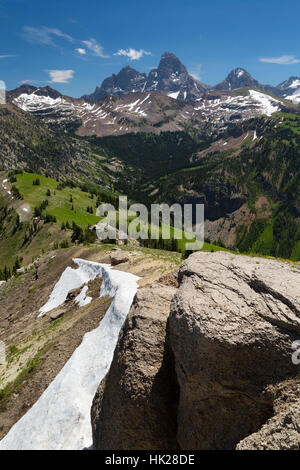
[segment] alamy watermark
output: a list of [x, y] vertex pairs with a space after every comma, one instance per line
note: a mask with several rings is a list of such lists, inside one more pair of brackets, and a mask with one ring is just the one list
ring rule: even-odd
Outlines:
[[295, 365], [299, 365], [300, 363], [300, 340], [297, 340], [292, 343], [292, 348], [294, 352], [293, 351], [292, 358], [292, 363]]
[[97, 208], [96, 215], [103, 219], [96, 226], [97, 237], [102, 240], [108, 239], [113, 240], [125, 240], [129, 238], [137, 240], [146, 240], [148, 239], [157, 240], [161, 239], [166, 240], [184, 240], [186, 250], [194, 251], [202, 249], [204, 242], [204, 204], [187, 204], [181, 205], [176, 203], [171, 206], [165, 203], [157, 204], [152, 204], [150, 209], [146, 206], [142, 204], [136, 203], [128, 207], [128, 201], [127, 196], [120, 196], [118, 210], [112, 204], [106, 203], [102, 204]]
[[6, 104], [6, 85], [4, 81], [0, 80], [0, 105]]

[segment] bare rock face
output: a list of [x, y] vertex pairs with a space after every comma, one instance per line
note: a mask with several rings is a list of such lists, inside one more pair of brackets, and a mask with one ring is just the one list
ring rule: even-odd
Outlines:
[[[199, 253], [191, 255], [182, 265], [179, 272], [179, 288], [172, 301], [170, 319], [170, 343], [175, 356], [175, 366], [180, 389], [180, 398], [178, 408], [178, 427], [177, 440], [181, 449], [233, 449], [243, 439], [258, 431], [273, 415], [273, 389], [286, 379], [296, 376], [298, 370], [291, 360], [292, 342], [300, 338], [300, 292], [299, 288], [300, 274], [299, 268], [289, 264], [277, 261], [233, 255], [229, 253]], [[299, 406], [295, 404], [289, 410], [269, 421], [269, 428], [279, 426], [287, 419], [298, 434]], [[251, 437], [242, 444], [243, 448], [253, 447], [256, 437]], [[293, 447], [298, 438], [291, 438]]]
[[177, 288], [158, 284], [138, 290], [133, 305], [121, 332], [110, 370], [98, 390], [92, 406], [92, 423], [94, 448], [98, 450], [108, 450], [117, 449], [121, 450], [176, 449], [176, 418], [178, 398], [178, 385], [174, 371], [173, 356], [166, 341], [167, 331], [167, 324], [171, 299]]
[[127, 252], [120, 250], [116, 250], [118, 251], [113, 252], [110, 256], [111, 265], [114, 266], [129, 261], [129, 255]]
[[257, 432], [247, 437], [237, 445], [237, 450], [300, 450], [300, 380], [298, 377], [296, 380], [284, 382], [277, 387], [274, 402], [274, 416]]

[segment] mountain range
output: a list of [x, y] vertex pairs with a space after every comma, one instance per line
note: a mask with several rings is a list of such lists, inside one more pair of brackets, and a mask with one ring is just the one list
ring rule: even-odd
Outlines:
[[225, 80], [216, 85], [208, 85], [201, 82], [188, 73], [187, 69], [173, 53], [165, 52], [162, 56], [159, 64], [157, 68], [150, 71], [148, 75], [139, 72], [129, 66], [125, 67], [117, 74], [105, 79], [100, 87], [96, 87], [95, 92], [89, 95], [84, 95], [82, 98], [89, 101], [95, 101], [111, 95], [120, 96], [130, 92], [158, 92], [180, 100], [195, 100], [207, 92], [207, 90], [215, 90], [222, 91], [234, 90], [246, 87], [256, 88], [291, 100], [296, 103], [300, 103], [300, 78], [296, 77], [292, 77], [277, 86], [261, 84], [256, 80], [243, 68], [237, 68], [231, 71]]
[[300, 175], [298, 162], [300, 158], [299, 120], [300, 79], [294, 76], [275, 87], [260, 83], [242, 68], [235, 69], [219, 84], [210, 87], [196, 80], [172, 53], [164, 53], [158, 67], [147, 76], [127, 67], [118, 74], [106, 79], [93, 95], [76, 98], [66, 96], [50, 87], [38, 87], [24, 85], [7, 93], [7, 106], [0, 106], [0, 166], [4, 169], [17, 168], [28, 169], [64, 180], [70, 179], [100, 185], [106, 191], [116, 191], [145, 204], [163, 202], [196, 203], [202, 201], [205, 205], [207, 241], [244, 251], [252, 251], [265, 254], [300, 259], [300, 234], [285, 231], [287, 225], [294, 229], [300, 216], [300, 204], [298, 200]]
[[263, 115], [270, 115], [276, 111], [287, 111], [298, 112], [297, 104], [300, 103], [300, 78], [292, 77], [275, 87], [259, 83], [245, 70], [241, 68], [234, 69], [221, 83], [213, 86], [205, 85], [189, 74], [186, 68], [174, 54], [167, 52], [162, 55], [158, 68], [150, 71], [148, 76], [129, 67], [123, 68], [119, 73], [104, 80], [101, 87], [97, 87], [94, 93], [77, 98], [67, 97], [50, 87], [37, 87], [27, 84], [6, 93], [8, 101], [48, 123], [52, 122], [75, 127], [77, 134], [82, 136], [95, 135], [99, 136], [114, 135], [122, 135], [127, 133], [177, 131], [184, 130], [188, 124], [201, 131], [205, 128], [206, 132], [224, 131], [234, 123]]

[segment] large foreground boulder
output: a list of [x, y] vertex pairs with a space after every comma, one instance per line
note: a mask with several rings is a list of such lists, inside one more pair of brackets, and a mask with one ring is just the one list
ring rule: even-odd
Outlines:
[[[175, 356], [175, 366], [180, 389], [180, 397], [178, 409], [178, 443], [181, 449], [232, 449], [244, 438], [259, 430], [273, 414], [274, 389], [285, 379], [296, 376], [298, 368], [291, 362], [292, 342], [300, 338], [300, 267], [273, 260], [219, 253], [194, 253], [182, 265], [179, 272], [180, 286], [172, 302], [170, 320], [170, 343]], [[299, 407], [289, 411], [290, 419], [299, 419]], [[253, 439], [244, 440], [243, 448], [253, 447]]]
[[177, 288], [158, 284], [138, 290], [133, 305], [121, 332], [110, 370], [98, 390], [93, 403], [92, 412], [93, 443], [95, 449], [102, 450], [120, 449], [118, 450], [177, 449], [176, 428], [178, 393], [178, 385], [176, 379], [172, 353], [169, 349], [166, 338], [168, 334], [167, 322], [169, 315], [171, 300]]
[[92, 412], [94, 447], [98, 449], [215, 449], [300, 449], [300, 379], [296, 377], [300, 367], [292, 362], [293, 342], [300, 339], [300, 265], [280, 261], [235, 255], [223, 252], [213, 253], [193, 253], [181, 266], [178, 274], [179, 288], [174, 277], [161, 278], [161, 283], [139, 290], [129, 315], [121, 332], [110, 371], [100, 386], [94, 401]]

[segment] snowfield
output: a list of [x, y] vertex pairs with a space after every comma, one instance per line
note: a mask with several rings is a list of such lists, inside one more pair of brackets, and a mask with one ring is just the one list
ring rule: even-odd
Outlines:
[[280, 109], [279, 107], [280, 101], [273, 98], [268, 95], [259, 92], [254, 90], [249, 90], [249, 92], [250, 96], [258, 102], [261, 108], [261, 112], [266, 115], [269, 116]]
[[[40, 309], [39, 317], [44, 316], [46, 313], [59, 306], [66, 300], [68, 293], [72, 290], [80, 287], [87, 283], [88, 281], [93, 280], [99, 275], [99, 269], [96, 263], [88, 265], [86, 263], [82, 263], [82, 260], [76, 259], [73, 261], [78, 265], [78, 269], [74, 269], [70, 267], [66, 268], [61, 277], [54, 287], [54, 288], [47, 303]], [[82, 301], [85, 299], [80, 297], [78, 301]]]
[[[92, 435], [90, 419], [90, 412], [92, 401], [99, 384], [109, 369], [120, 330], [128, 313], [137, 289], [138, 277], [132, 274], [115, 270], [111, 266], [79, 259], [72, 260], [78, 265], [78, 269], [67, 268], [54, 288], [46, 310], [51, 306], [63, 302], [67, 291], [71, 289], [81, 281], [101, 276], [103, 280], [99, 297], [109, 296], [114, 298], [105, 316], [97, 328], [85, 335], [81, 344], [57, 376], [35, 404], [12, 428], [0, 443], [0, 450], [78, 450], [91, 447], [92, 443]], [[86, 291], [80, 297], [79, 301], [83, 301]], [[70, 282], [74, 275], [74, 283]]]
[[291, 95], [286, 96], [285, 98], [291, 101], [295, 104], [300, 104], [300, 88], [297, 90]]

